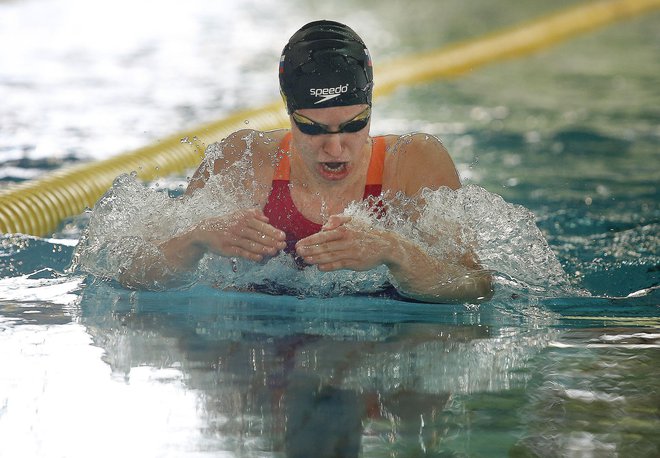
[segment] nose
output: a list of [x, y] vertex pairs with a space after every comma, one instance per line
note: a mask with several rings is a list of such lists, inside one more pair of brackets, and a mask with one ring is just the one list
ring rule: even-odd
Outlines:
[[341, 138], [339, 132], [334, 134], [327, 134], [323, 135], [323, 152], [335, 158], [339, 158], [342, 153], [342, 145]]

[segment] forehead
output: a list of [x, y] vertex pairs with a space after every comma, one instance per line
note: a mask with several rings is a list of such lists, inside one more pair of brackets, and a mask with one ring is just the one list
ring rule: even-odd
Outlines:
[[338, 124], [344, 121], [350, 120], [365, 110], [369, 106], [366, 104], [356, 104], [358, 105], [339, 106], [335, 107], [298, 109], [296, 112], [312, 120], [325, 124], [337, 123]]

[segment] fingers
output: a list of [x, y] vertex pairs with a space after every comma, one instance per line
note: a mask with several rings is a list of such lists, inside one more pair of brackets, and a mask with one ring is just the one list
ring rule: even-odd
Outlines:
[[248, 214], [253, 213], [254, 217], [266, 223], [270, 222], [269, 221], [268, 217], [266, 216], [265, 215], [261, 209], [251, 209], [247, 211]]
[[335, 250], [330, 249], [314, 254], [303, 256], [304, 261], [312, 265], [316, 265], [320, 271], [331, 271], [343, 269], [348, 269], [356, 271], [368, 270], [372, 268], [377, 264], [364, 255], [362, 250], [349, 249]]
[[266, 256], [271, 256], [275, 255], [286, 246], [284, 232], [274, 227], [268, 223], [268, 219], [261, 210], [251, 209], [234, 214], [209, 223], [207, 227], [208, 234], [206, 243], [207, 249], [211, 252], [225, 256], [240, 257], [255, 261], [260, 261]]
[[322, 231], [327, 231], [335, 229], [351, 221], [351, 216], [333, 215], [328, 218], [328, 220], [322, 227]]
[[303, 257], [318, 257], [318, 256], [328, 252], [341, 252], [348, 249], [350, 246], [348, 242], [342, 239], [335, 240], [319, 241], [318, 243], [310, 244], [299, 244], [303, 241], [296, 245], [296, 253]]
[[285, 233], [269, 224], [267, 217], [263, 216], [264, 219], [256, 218], [248, 218], [244, 227], [245, 235], [255, 241], [260, 242], [258, 241], [274, 244], [285, 241]]
[[299, 241], [296, 245], [296, 252], [306, 263], [316, 265], [321, 271], [328, 271], [342, 269], [349, 269], [357, 271], [368, 270], [384, 262], [391, 247], [380, 232], [374, 231], [370, 228], [362, 228], [342, 225], [332, 230], [325, 230]]
[[231, 235], [231, 246], [238, 250], [238, 255], [242, 257], [247, 257], [250, 259], [262, 260], [264, 256], [269, 255], [274, 256], [286, 246], [284, 233], [263, 221], [255, 218], [248, 218], [243, 224], [239, 223], [231, 227], [229, 231]]
[[306, 256], [302, 258], [309, 264], [316, 265], [319, 270], [324, 271], [330, 271], [342, 269], [363, 270], [360, 266], [359, 260], [355, 258], [355, 253], [348, 251], [333, 251], [331, 252], [326, 252], [316, 255]]
[[348, 232], [345, 228], [339, 228], [334, 230], [320, 232], [300, 241], [296, 245], [296, 253], [304, 259], [307, 263], [317, 265], [320, 270], [335, 270], [354, 266], [362, 251], [360, 247], [351, 242], [351, 238]]
[[347, 235], [347, 231], [345, 227], [341, 227], [331, 230], [323, 230], [319, 232], [300, 240], [296, 244], [296, 249], [306, 247], [311, 247], [316, 245], [323, 244], [335, 241], [344, 239]]
[[264, 215], [262, 210], [258, 209], [250, 209], [238, 214], [236, 217], [236, 225], [239, 227], [248, 227], [260, 232], [259, 236], [264, 235], [273, 239], [283, 241], [285, 240], [285, 236], [284, 232], [269, 224], [269, 219]]

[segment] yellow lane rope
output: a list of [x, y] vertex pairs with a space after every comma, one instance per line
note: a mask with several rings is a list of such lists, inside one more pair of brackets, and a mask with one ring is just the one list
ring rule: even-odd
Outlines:
[[[286, 126], [287, 117], [280, 101], [259, 108], [240, 112], [223, 119], [184, 132], [180, 132], [147, 146], [115, 156], [107, 160], [81, 164], [61, 169], [39, 179], [13, 186], [0, 192], [0, 233], [20, 233], [43, 236], [54, 231], [63, 219], [79, 214], [87, 207], [92, 207], [120, 174], [136, 171], [141, 179], [150, 180], [176, 172], [180, 173], [198, 164], [204, 154], [199, 145], [209, 144], [225, 137], [231, 132], [247, 127], [259, 130], [268, 130]], [[660, 0], [604, 0], [577, 6], [480, 38], [431, 52], [408, 56], [376, 67], [376, 84], [374, 96], [380, 97], [402, 86], [465, 73], [485, 64], [525, 55], [596, 28], [660, 8]]]
[[380, 67], [374, 90], [375, 95], [383, 95], [391, 92], [403, 84], [407, 85], [424, 82], [437, 78], [457, 76], [470, 71], [482, 65], [526, 55], [594, 29], [660, 8], [660, 0], [609, 0], [583, 4], [521, 24], [517, 26], [469, 41], [426, 53], [407, 56], [390, 62]]

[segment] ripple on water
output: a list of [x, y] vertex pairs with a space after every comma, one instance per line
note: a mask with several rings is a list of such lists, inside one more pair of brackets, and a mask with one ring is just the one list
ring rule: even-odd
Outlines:
[[[571, 289], [567, 277], [553, 252], [535, 223], [534, 215], [524, 207], [508, 203], [499, 196], [472, 184], [455, 191], [446, 188], [424, 192], [425, 208], [418, 208], [414, 202], [401, 196], [383, 196], [389, 210], [385, 217], [376, 219], [366, 203], [351, 204], [345, 212], [357, 220], [377, 228], [388, 228], [416, 241], [435, 257], [459, 257], [468, 245], [473, 248], [484, 268], [494, 271], [499, 279], [508, 286], [544, 294], [564, 294]], [[145, 187], [131, 175], [123, 175], [117, 179], [109, 192], [101, 199], [92, 212], [89, 225], [76, 251], [74, 269], [108, 279], [117, 279], [120, 271], [127, 268], [131, 259], [141, 256], [158, 256], [157, 241], [176, 235], [205, 218], [224, 215], [241, 208], [253, 206], [253, 196], [234, 181], [225, 180], [221, 175], [214, 175], [205, 187], [190, 196], [171, 198], [166, 193]], [[315, 268], [297, 269], [288, 256], [282, 254], [265, 262], [235, 261], [207, 255], [196, 271], [182, 283], [199, 281], [224, 287], [242, 287], [275, 283], [303, 294], [332, 295], [379, 290], [389, 275], [384, 267], [367, 272], [340, 271], [322, 274]], [[410, 216], [413, 212], [421, 214], [417, 224], [412, 224]], [[223, 153], [215, 148], [209, 149], [214, 158]], [[251, 160], [248, 153], [243, 161]]]

